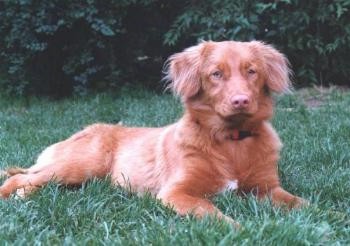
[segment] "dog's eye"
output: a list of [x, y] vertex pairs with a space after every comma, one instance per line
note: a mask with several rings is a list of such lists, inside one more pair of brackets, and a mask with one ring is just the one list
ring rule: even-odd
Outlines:
[[220, 71], [216, 71], [212, 73], [212, 76], [217, 79], [221, 79], [223, 76], [222, 72]]
[[251, 75], [256, 74], [256, 71], [253, 69], [248, 69], [248, 74]]

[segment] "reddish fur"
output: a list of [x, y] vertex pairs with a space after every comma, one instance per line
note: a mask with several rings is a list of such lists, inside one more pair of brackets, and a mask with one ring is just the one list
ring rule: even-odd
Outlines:
[[[185, 108], [184, 116], [175, 124], [162, 128], [125, 128], [118, 125], [95, 124], [77, 133], [66, 140], [54, 145], [50, 151], [46, 149], [45, 164], [37, 164], [25, 170], [9, 173], [14, 175], [5, 181], [0, 188], [0, 196], [4, 198], [22, 187], [28, 193], [52, 180], [65, 184], [79, 184], [93, 177], [103, 178], [110, 173], [114, 183], [130, 187], [137, 192], [150, 191], [166, 204], [170, 204], [180, 214], [194, 213], [198, 217], [208, 214], [215, 214], [220, 217], [232, 220], [221, 213], [208, 198], [221, 190], [229, 180], [237, 180], [239, 192], [255, 192], [260, 199], [269, 196], [276, 205], [285, 204], [290, 207], [298, 207], [305, 201], [285, 191], [280, 186], [277, 170], [277, 165], [281, 143], [276, 133], [268, 122], [273, 112], [273, 104], [270, 91], [279, 93], [289, 90], [289, 70], [286, 58], [271, 46], [258, 42], [205, 42], [170, 57], [166, 79], [171, 81], [169, 87], [182, 98]], [[243, 110], [234, 109], [230, 101], [233, 96], [242, 94], [249, 96], [249, 107]], [[233, 141], [227, 138], [233, 129], [253, 131], [254, 136], [240, 141]], [[218, 70], [223, 75], [219, 78], [213, 77], [213, 72]], [[249, 70], [256, 71], [249, 74]]]

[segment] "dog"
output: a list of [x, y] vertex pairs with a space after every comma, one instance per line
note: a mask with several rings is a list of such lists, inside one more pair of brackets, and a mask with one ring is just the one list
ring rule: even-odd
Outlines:
[[165, 205], [169, 205], [180, 215], [192, 214], [200, 218], [207, 215], [217, 217], [238, 225], [232, 218], [225, 215], [210, 201], [211, 196], [226, 190], [236, 190], [240, 193], [254, 192], [258, 199], [269, 198], [273, 204], [290, 208], [299, 207], [306, 204], [305, 200], [286, 191], [280, 186], [277, 165], [282, 144], [277, 134], [269, 122], [273, 114], [273, 94], [287, 92], [290, 88], [290, 71], [288, 61], [284, 55], [271, 46], [259, 41], [244, 42], [226, 41], [220, 42], [204, 41], [177, 54], [173, 54], [168, 60], [165, 69], [165, 77], [171, 90], [180, 97], [184, 107], [184, 114], [178, 122], [161, 128], [128, 128], [120, 125], [96, 124], [89, 126], [65, 140], [54, 144], [45, 149], [38, 157], [36, 164], [26, 169], [16, 168], [8, 169], [6, 173], [9, 177], [0, 188], [0, 198], [8, 198], [12, 192], [24, 196], [52, 181], [67, 185], [78, 185], [92, 178], [103, 178], [110, 174], [113, 183], [123, 187], [129, 187], [137, 193], [149, 192], [162, 201]]

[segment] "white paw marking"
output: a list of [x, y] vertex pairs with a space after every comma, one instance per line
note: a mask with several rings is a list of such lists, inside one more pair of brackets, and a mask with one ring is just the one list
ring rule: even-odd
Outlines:
[[221, 192], [232, 191], [237, 189], [238, 188], [238, 184], [237, 180], [231, 180], [229, 181], [228, 181], [224, 187]]
[[25, 188], [20, 188], [16, 190], [16, 195], [18, 196], [15, 196], [15, 200], [16, 199], [20, 198], [21, 199], [25, 198], [26, 193], [25, 192]]

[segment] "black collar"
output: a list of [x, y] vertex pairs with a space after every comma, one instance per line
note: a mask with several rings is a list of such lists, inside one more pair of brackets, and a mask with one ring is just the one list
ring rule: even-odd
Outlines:
[[227, 137], [227, 139], [234, 141], [237, 141], [242, 140], [248, 137], [251, 137], [255, 135], [257, 135], [250, 131], [246, 131], [242, 130], [233, 129], [231, 133], [231, 135], [230, 133]]

